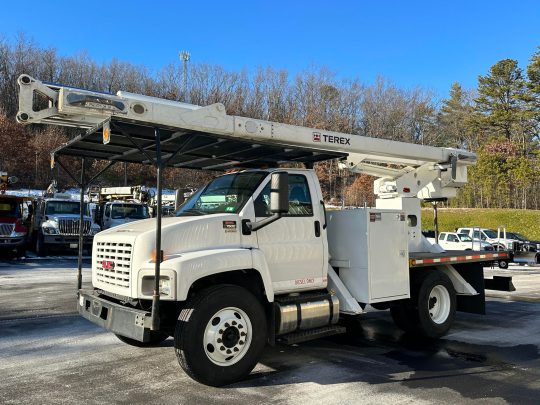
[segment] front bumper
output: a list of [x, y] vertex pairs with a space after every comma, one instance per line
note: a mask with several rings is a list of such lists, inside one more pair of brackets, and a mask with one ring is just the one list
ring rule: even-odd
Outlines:
[[[56, 234], [56, 235], [51, 234], [49, 235], [43, 235], [43, 239], [45, 244], [49, 245], [53, 245], [69, 247], [73, 245], [78, 245], [79, 241], [79, 237], [77, 235], [71, 236], [60, 235]], [[93, 236], [84, 235], [83, 240], [83, 245], [91, 247], [93, 240]]]
[[94, 290], [79, 290], [78, 312], [85, 318], [95, 324], [111, 332], [142, 342], [146, 342], [150, 341], [150, 334], [151, 316], [150, 312], [136, 309], [113, 302], [102, 296], [98, 296]]
[[24, 236], [22, 237], [0, 237], [0, 249], [4, 248], [7, 249], [12, 249], [24, 245], [26, 241], [26, 237]]

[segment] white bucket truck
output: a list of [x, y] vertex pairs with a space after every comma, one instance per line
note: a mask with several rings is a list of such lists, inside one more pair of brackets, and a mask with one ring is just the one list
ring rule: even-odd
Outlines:
[[[172, 335], [179, 364], [191, 377], [205, 384], [218, 386], [244, 379], [256, 364], [266, 344], [294, 343], [343, 332], [340, 315], [361, 316], [365, 304], [390, 311], [396, 324], [405, 331], [434, 338], [444, 335], [452, 325], [456, 310], [478, 313], [485, 312], [483, 269], [479, 263], [505, 256], [506, 252], [447, 253], [425, 241], [420, 229], [420, 200], [430, 198], [451, 198], [467, 180], [467, 166], [475, 163], [475, 155], [466, 151], [403, 143], [228, 115], [222, 103], [202, 107], [123, 92], [113, 95], [44, 84], [26, 74], [19, 78], [20, 102], [17, 120], [22, 123], [51, 123], [86, 128], [87, 132], [55, 151], [56, 155], [92, 156], [110, 160], [121, 159], [146, 163], [155, 158], [157, 167], [168, 166], [219, 170], [237, 167], [262, 167], [222, 175], [207, 183], [182, 205], [176, 217], [138, 221], [106, 230], [95, 236], [92, 263], [92, 289], [79, 291], [79, 312], [83, 317], [111, 331], [128, 344], [143, 346], [157, 344]], [[376, 176], [377, 207], [326, 212], [317, 176], [310, 168], [315, 161], [338, 157], [343, 168]], [[49, 109], [34, 111], [31, 107], [35, 91], [50, 97]], [[285, 168], [286, 162], [303, 162], [309, 169]]]

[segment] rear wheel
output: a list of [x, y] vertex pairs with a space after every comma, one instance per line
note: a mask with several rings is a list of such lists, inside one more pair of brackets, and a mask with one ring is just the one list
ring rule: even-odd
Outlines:
[[456, 304], [456, 295], [452, 284], [450, 280], [444, 273], [437, 271], [427, 272], [415, 287], [411, 294], [411, 299], [395, 305], [391, 309], [392, 318], [397, 326], [409, 333], [419, 334], [431, 338], [439, 338], [448, 332], [455, 318]]
[[186, 307], [182, 311], [178, 320], [175, 332], [175, 347], [179, 364], [188, 375], [201, 383], [213, 386], [221, 386], [239, 381], [246, 377], [255, 366], [266, 343], [267, 329], [265, 313], [262, 305], [250, 292], [243, 288], [231, 285], [211, 287], [200, 292], [186, 303]]
[[508, 261], [506, 260], [499, 260], [498, 263], [499, 268], [503, 269], [507, 269], [508, 267]]
[[456, 308], [456, 295], [452, 284], [449, 278], [442, 272], [437, 271], [429, 274], [425, 277], [420, 287], [418, 294], [418, 307], [419, 329], [421, 334], [427, 337], [434, 338], [438, 338], [446, 334], [454, 321]]

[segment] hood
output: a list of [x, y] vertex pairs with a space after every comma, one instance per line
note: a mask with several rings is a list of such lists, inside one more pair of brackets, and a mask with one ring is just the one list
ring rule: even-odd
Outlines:
[[[202, 249], [233, 248], [241, 246], [241, 221], [239, 216], [235, 214], [211, 214], [213, 215], [177, 217], [168, 217], [162, 218], [162, 248], [164, 255], [169, 256]], [[149, 260], [155, 247], [156, 225], [156, 218], [144, 219], [110, 228], [97, 234], [94, 241], [130, 240], [137, 245], [133, 253], [133, 262], [139, 263]]]

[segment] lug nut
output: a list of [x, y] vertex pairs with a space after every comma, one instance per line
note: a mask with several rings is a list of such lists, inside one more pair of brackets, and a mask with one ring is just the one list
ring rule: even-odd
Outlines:
[[219, 334], [223, 334], [224, 331], [221, 329], [219, 330]]
[[245, 344], [244, 343], [244, 341], [240, 340], [239, 343], [241, 345]]
[[226, 353], [229, 354], [231, 354], [233, 352], [229, 349], [227, 349]]
[[220, 349], [221, 351], [225, 351], [225, 347], [223, 346], [221, 346]]
[[246, 336], [246, 333], [245, 332], [241, 332], [240, 335], [242, 336]]
[[226, 328], [230, 327], [229, 323], [227, 321], [224, 325]]
[[234, 351], [237, 352], [240, 350], [236, 347], [234, 347]]
[[238, 324], [238, 328], [241, 329], [243, 328], [243, 325], [242, 324]]
[[222, 343], [222, 339], [220, 338], [218, 338], [217, 341], [217, 343]]
[[237, 323], [236, 321], [232, 321], [232, 324], [233, 326], [238, 324]]

